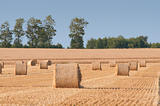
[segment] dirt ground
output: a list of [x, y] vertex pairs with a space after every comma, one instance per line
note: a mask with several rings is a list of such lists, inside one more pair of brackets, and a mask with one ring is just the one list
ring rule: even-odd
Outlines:
[[[84, 88], [53, 88], [53, 74], [55, 70], [55, 64], [50, 65], [48, 70], [44, 69], [40, 69], [38, 64], [35, 66], [28, 66], [28, 74], [19, 76], [14, 74], [15, 66], [14, 64], [6, 64], [1, 75], [0, 73], [0, 105], [11, 106], [27, 105], [38, 106], [68, 106], [72, 105], [79, 106], [85, 105], [86, 106], [94, 106], [92, 105], [101, 106], [129, 106], [133, 105], [137, 106], [157, 106], [159, 102], [159, 83], [160, 67], [160, 63], [147, 63], [147, 67], [141, 68], [139, 67], [138, 71], [130, 71], [130, 76], [116, 76], [117, 67], [110, 67], [109, 64], [102, 64], [102, 71], [98, 70], [96, 71], [92, 70], [92, 64], [80, 64], [80, 67], [82, 75], [82, 80], [81, 85]], [[124, 49], [98, 50], [63, 50], [55, 49], [57, 50], [45, 49], [0, 49], [0, 59], [5, 60], [5, 59], [13, 61], [20, 59], [32, 59], [30, 58], [44, 59], [49, 58], [54, 59], [54, 58], [58, 59], [89, 58], [87, 59], [102, 58], [149, 58], [160, 58], [160, 49]]]

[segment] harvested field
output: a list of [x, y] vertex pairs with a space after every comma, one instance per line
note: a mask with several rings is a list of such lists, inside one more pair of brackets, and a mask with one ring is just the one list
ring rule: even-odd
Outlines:
[[[153, 59], [157, 57], [160, 58], [160, 49], [126, 49], [92, 50], [63, 50], [55, 49], [57, 50], [47, 49], [0, 49], [3, 52], [0, 52], [0, 59], [4, 60], [4, 67], [2, 70], [2, 74], [0, 74], [0, 105], [35, 105], [42, 106], [40, 105], [51, 106], [63, 106], [74, 105], [79, 106], [86, 105], [84, 106], [92, 105], [107, 106], [114, 106], [118, 105], [125, 106], [135, 105], [142, 106], [154, 106], [158, 105], [159, 101], [159, 87], [160, 63], [147, 63], [146, 67], [138, 67], [138, 71], [130, 71], [128, 76], [117, 76], [117, 67], [110, 67], [110, 63], [105, 63], [101, 64], [102, 71], [96, 71], [92, 70], [92, 64], [90, 63], [86, 64], [82, 60], [86, 58], [90, 61], [94, 61], [99, 57], [98, 61], [109, 58], [114, 58], [118, 59], [123, 58], [123, 61], [132, 61], [128, 58], [136, 58], [140, 59], [147, 58]], [[64, 60], [68, 62], [68, 60], [72, 62], [76, 57], [78, 59], [75, 61], [81, 61], [83, 63], [79, 64], [82, 76], [81, 84], [82, 88], [53, 88], [54, 73], [55, 69], [55, 64], [48, 65], [48, 69], [41, 70], [38, 63], [34, 66], [28, 66], [27, 75], [16, 76], [14, 72], [15, 68], [15, 62], [19, 60], [23, 60], [40, 59], [51, 59], [54, 64], [54, 59], [57, 59], [57, 56], [59, 59], [58, 61]], [[126, 54], [130, 52], [132, 54]]]

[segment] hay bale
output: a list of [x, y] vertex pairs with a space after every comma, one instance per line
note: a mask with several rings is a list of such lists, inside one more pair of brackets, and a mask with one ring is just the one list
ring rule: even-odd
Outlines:
[[0, 63], [0, 75], [2, 72], [2, 65]]
[[27, 65], [31, 66], [35, 66], [37, 63], [37, 59], [34, 59], [29, 61], [28, 60]]
[[26, 63], [25, 63], [21, 61], [22, 62], [16, 62], [15, 73], [15, 75], [27, 75], [27, 67]]
[[43, 61], [47, 62], [48, 65], [51, 65], [52, 63], [52, 61], [50, 60], [45, 60]]
[[146, 61], [145, 60], [141, 60], [139, 63], [140, 67], [146, 67]]
[[117, 75], [124, 76], [129, 76], [129, 65], [125, 63], [121, 64], [118, 64]]
[[97, 61], [93, 62], [92, 63], [92, 70], [101, 70], [101, 63]]
[[59, 88], [79, 88], [80, 86], [81, 78], [81, 74], [80, 69], [78, 64], [72, 63], [74, 64], [56, 64], [56, 67], [54, 75], [54, 87]]
[[109, 62], [110, 66], [111, 67], [116, 67], [116, 61], [111, 61]]
[[2, 68], [4, 68], [4, 62], [1, 61], [0, 63]]
[[41, 61], [40, 64], [40, 69], [48, 69], [48, 62], [46, 61]]
[[132, 70], [137, 70], [138, 68], [138, 63], [136, 62], [130, 62], [129, 65], [129, 69]]

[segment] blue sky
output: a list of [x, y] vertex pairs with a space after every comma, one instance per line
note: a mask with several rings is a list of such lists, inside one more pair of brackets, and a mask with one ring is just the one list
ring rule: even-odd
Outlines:
[[15, 20], [20, 17], [24, 18], [27, 21], [31, 17], [39, 18], [40, 19], [44, 19], [48, 15], [52, 15], [56, 22], [56, 37], [54, 37], [53, 44], [58, 42], [62, 44], [66, 47], [70, 45], [70, 38], [68, 37], [69, 31], [69, 26], [72, 19], [76, 17], [81, 17], [86, 19], [89, 23], [86, 29], [86, 33], [84, 37], [85, 44], [91, 38], [114, 36], [122, 35], [127, 38], [130, 37], [135, 37], [139, 35], [145, 35], [149, 37], [149, 42], [160, 42], [160, 0], [1, 0], [0, 5], [0, 24], [6, 21], [10, 22], [11, 28], [15, 25]]

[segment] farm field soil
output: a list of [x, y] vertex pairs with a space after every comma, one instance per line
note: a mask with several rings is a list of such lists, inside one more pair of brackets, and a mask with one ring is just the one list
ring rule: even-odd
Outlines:
[[44, 69], [39, 70], [39, 65], [33, 66], [28, 67], [28, 76], [15, 76], [14, 73], [15, 67], [14, 62], [20, 59], [46, 59], [68, 60], [76, 59], [79, 61], [85, 59], [89, 59], [87, 60], [98, 58], [104, 59], [109, 58], [134, 58], [138, 58], [143, 59], [147, 58], [156, 59], [160, 59], [160, 49], [115, 49], [91, 50], [87, 49], [81, 50], [82, 49], [77, 50], [55, 49], [4, 49], [0, 48], [0, 59], [5, 61], [5, 67], [0, 77], [0, 105], [10, 105], [17, 106], [22, 105], [53, 106], [74, 105], [79, 106], [83, 105], [87, 106], [93, 105], [112, 106], [116, 105], [127, 106], [133, 105], [146, 106], [156, 106], [159, 101], [159, 83], [160, 63], [148, 63], [147, 67], [141, 68], [137, 71], [131, 71], [129, 77], [125, 76], [116, 76], [117, 67], [109, 67], [109, 64], [102, 64], [102, 71], [98, 70], [94, 71], [93, 72], [91, 64], [80, 64], [80, 67], [82, 75], [81, 88], [77, 89], [67, 88], [53, 88], [53, 80], [54, 82], [53, 74], [55, 70], [55, 64], [50, 65], [48, 70]]
[[[58, 105], [56, 106], [64, 105], [68, 106], [69, 105], [74, 105], [78, 106], [83, 105], [123, 105], [121, 106], [128, 105], [141, 105], [139, 106], [145, 105], [152, 106], [157, 105], [159, 96], [158, 94], [159, 88], [159, 76], [158, 78], [160, 68], [159, 66], [160, 64], [149, 64], [147, 68], [143, 68], [129, 77], [120, 77], [115, 75], [116, 68], [110, 68], [109, 65], [102, 65], [102, 71], [96, 70], [98, 71], [91, 71], [91, 65], [81, 64], [80, 66], [82, 74], [82, 83], [81, 81], [82, 88], [78, 89], [60, 88], [57, 89], [52, 87], [53, 85], [53, 72], [55, 68], [55, 65], [49, 66], [49, 70], [40, 70], [38, 64], [37, 66], [29, 67], [29, 71], [27, 76], [14, 76], [14, 65], [8, 65], [4, 67], [3, 73], [0, 77], [0, 104], [7, 105], [51, 105], [49, 106]], [[146, 74], [142, 74], [146, 72]]]

